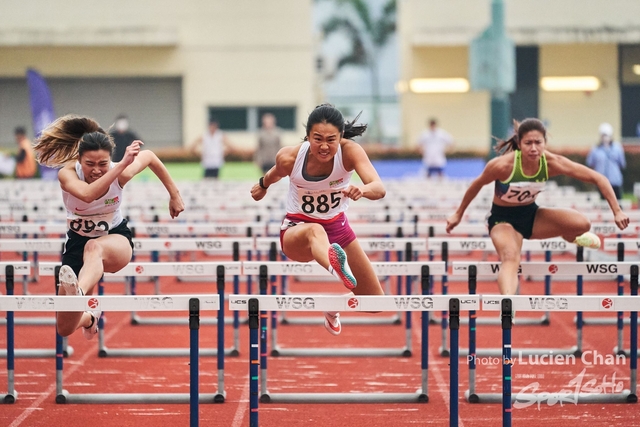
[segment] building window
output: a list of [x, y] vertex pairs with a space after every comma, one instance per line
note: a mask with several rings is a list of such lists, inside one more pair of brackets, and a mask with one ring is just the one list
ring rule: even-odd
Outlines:
[[276, 117], [277, 125], [284, 130], [295, 130], [300, 124], [296, 122], [296, 107], [292, 106], [240, 106], [242, 107], [211, 106], [209, 109], [209, 119], [215, 118], [219, 122], [220, 129], [230, 131], [247, 131], [251, 132], [256, 131], [261, 127], [261, 118], [266, 113], [271, 113]]
[[248, 116], [247, 107], [209, 107], [209, 120], [215, 119], [219, 124], [220, 129], [227, 130], [233, 130], [242, 131], [247, 130]]

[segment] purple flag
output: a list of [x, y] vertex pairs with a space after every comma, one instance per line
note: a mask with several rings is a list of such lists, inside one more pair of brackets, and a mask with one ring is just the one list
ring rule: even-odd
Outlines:
[[[31, 109], [34, 134], [37, 139], [40, 134], [55, 118], [52, 98], [45, 80], [38, 72], [32, 69], [27, 69], [27, 82], [29, 90], [30, 105]], [[40, 165], [40, 170], [41, 178], [45, 180], [53, 180], [57, 179], [57, 169], [55, 169]]]

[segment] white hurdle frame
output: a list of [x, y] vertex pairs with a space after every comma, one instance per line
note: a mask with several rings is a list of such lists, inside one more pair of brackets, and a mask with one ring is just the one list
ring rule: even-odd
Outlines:
[[[582, 262], [559, 262], [555, 263], [539, 262], [530, 262], [520, 264], [520, 275], [539, 275], [550, 273], [556, 276], [609, 275], [608, 269], [603, 272], [599, 271], [600, 265], [615, 265], [617, 270], [621, 274], [631, 274], [635, 271], [635, 295], [632, 287], [632, 295], [631, 300], [637, 301], [637, 287], [638, 263], [630, 262], [606, 263]], [[525, 297], [517, 296], [504, 296], [514, 299], [514, 297], [521, 298], [529, 303], [528, 309], [523, 311], [569, 311], [568, 304], [569, 298], [595, 298], [602, 302], [603, 296], [593, 297], [562, 295], [553, 296], [535, 295]], [[468, 276], [470, 293], [475, 295], [475, 282], [478, 276], [497, 276], [500, 263], [483, 262], [479, 263], [459, 262], [452, 262], [453, 275], [464, 275]], [[475, 313], [469, 312], [469, 349], [464, 355], [476, 355], [499, 356], [503, 354], [502, 349], [487, 349], [483, 352], [476, 350], [475, 345], [476, 340]], [[577, 336], [577, 345], [568, 349], [526, 349], [519, 352], [524, 355], [537, 355], [553, 353], [563, 355], [571, 354], [578, 356], [582, 354], [582, 334], [579, 329]], [[475, 382], [476, 374], [474, 361], [469, 364], [469, 389], [466, 395], [470, 403], [475, 403]], [[635, 361], [632, 357], [632, 372], [637, 362], [637, 353]], [[513, 306], [515, 310], [521, 310], [522, 303]], [[631, 305], [631, 311], [640, 308], [640, 303], [635, 306]], [[533, 302], [525, 298], [535, 298], [536, 309]], [[627, 307], [626, 303], [621, 303], [621, 307]], [[620, 297], [621, 301], [630, 297]], [[463, 351], [461, 350], [459, 355], [463, 355]], [[635, 388], [631, 391], [635, 394]], [[562, 301], [563, 307], [559, 306]], [[602, 311], [601, 307], [598, 311]]]
[[[398, 261], [412, 261], [414, 252], [426, 251], [427, 247], [426, 238], [414, 237], [392, 237], [366, 238], [358, 238], [359, 243], [365, 252], [384, 252], [386, 257], [386, 262], [390, 261], [389, 257], [391, 250], [397, 253]], [[280, 241], [279, 237], [258, 237], [255, 241], [255, 247], [259, 255], [262, 251], [269, 254], [269, 261], [276, 261], [279, 253], [283, 261], [286, 261], [280, 245]], [[394, 315], [386, 318], [363, 319], [361, 318], [346, 318], [341, 321], [344, 325], [355, 324], [379, 324], [383, 325], [392, 324], [401, 324], [400, 312]], [[292, 318], [286, 317], [286, 312], [280, 312], [280, 322], [284, 324], [322, 324], [325, 318]], [[287, 293], [287, 275], [281, 276], [281, 291], [283, 295]], [[397, 293], [400, 294], [402, 284], [398, 275], [398, 288]], [[387, 294], [391, 291], [390, 286], [386, 286]], [[376, 228], [372, 225], [372, 229], [367, 231], [372, 231]], [[271, 285], [274, 286], [273, 280], [270, 280]]]
[[[449, 237], [445, 238], [429, 238], [428, 242], [430, 254], [439, 252], [443, 261], [449, 265], [449, 252], [460, 252], [479, 251], [495, 253], [495, 248], [490, 238], [458, 237]], [[544, 253], [546, 262], [551, 262], [552, 253], [557, 252], [563, 253], [568, 251], [577, 250], [577, 246], [561, 238], [552, 238], [543, 240], [523, 240], [522, 250], [529, 254], [533, 252]], [[540, 318], [534, 318], [530, 317], [519, 319], [519, 325], [549, 325], [549, 312], [544, 312]], [[439, 349], [440, 355], [449, 356], [449, 351], [447, 340], [447, 332], [446, 319], [444, 323], [435, 319], [433, 323], [442, 323], [442, 345]], [[476, 324], [498, 325], [500, 319], [476, 318]], [[544, 285], [545, 295], [551, 295], [551, 276], [547, 273], [544, 277]], [[442, 276], [442, 292], [444, 296], [448, 293], [448, 276]], [[461, 319], [461, 323], [467, 324], [469, 319]]]
[[[189, 327], [191, 331], [190, 364], [190, 394], [170, 393], [112, 393], [72, 394], [63, 388], [62, 379], [62, 357], [56, 358], [56, 403], [191, 403], [190, 426], [198, 426], [198, 403], [218, 403], [224, 400], [224, 392], [219, 391], [213, 394], [199, 394], [199, 369], [198, 336], [200, 311], [207, 310], [221, 311], [219, 295], [164, 295], [162, 304], [158, 305], [156, 296], [67, 296], [39, 295], [37, 296], [0, 296], [0, 310], [12, 311], [83, 311], [98, 308], [104, 311], [189, 311]], [[58, 350], [62, 349], [58, 339]]]
[[[428, 328], [423, 328], [421, 388], [414, 393], [386, 393], [382, 392], [364, 393], [269, 393], [267, 386], [267, 354], [262, 350], [260, 360], [257, 359], [258, 352], [254, 351], [250, 363], [251, 368], [260, 365], [260, 394], [259, 401], [265, 403], [403, 403], [428, 402], [428, 335]], [[460, 310], [479, 310], [479, 296], [460, 295], [436, 296], [424, 295], [416, 298], [417, 304], [406, 305], [397, 301], [403, 296], [364, 296], [342, 295], [307, 295], [303, 298], [306, 302], [293, 310], [298, 311], [404, 311], [409, 312], [418, 311], [422, 312], [448, 310], [451, 299], [458, 299], [460, 303]], [[292, 307], [282, 307], [282, 299], [287, 296], [267, 295], [229, 295], [229, 310], [247, 310], [249, 314], [249, 325], [252, 332], [250, 346], [253, 351], [260, 346], [266, 346], [266, 321], [259, 326], [257, 321], [258, 313], [266, 313], [266, 311], [275, 311], [292, 310]], [[257, 383], [258, 376], [250, 372], [252, 396], [258, 393]], [[258, 327], [264, 332], [258, 344]], [[253, 308], [251, 301], [257, 302]], [[426, 316], [424, 324], [428, 326]]]
[[[411, 319], [407, 314], [405, 329], [405, 348], [368, 348], [364, 349], [346, 348], [325, 348], [321, 349], [299, 348], [283, 348], [277, 345], [277, 321], [272, 317], [271, 356], [283, 356], [366, 357], [376, 356], [385, 357], [395, 356], [410, 357], [412, 352]], [[296, 275], [301, 276], [322, 276], [333, 277], [325, 268], [315, 262], [303, 263], [296, 262], [257, 261], [253, 262], [243, 262], [243, 274], [259, 275], [260, 295], [266, 295], [268, 282], [270, 276]], [[406, 275], [409, 284], [406, 288], [411, 289], [411, 276], [421, 276], [421, 281], [428, 281], [430, 277], [424, 277], [423, 270], [428, 269], [428, 276], [435, 274], [445, 274], [445, 262], [400, 262], [394, 263], [372, 262], [372, 267], [378, 276], [397, 275]], [[413, 297], [409, 291], [406, 295], [399, 295], [395, 297], [404, 298], [409, 303]], [[296, 298], [294, 293], [281, 297]], [[306, 297], [302, 295], [297, 298]]]
[[[636, 318], [640, 309], [640, 298], [637, 294], [638, 282], [638, 268], [637, 264], [631, 267], [635, 290], [631, 296], [610, 296], [606, 295], [592, 296], [581, 296], [563, 295], [554, 297], [558, 299], [562, 298], [562, 306], [557, 305], [552, 308], [545, 308], [554, 311], [590, 312], [617, 311], [630, 311], [630, 317]], [[471, 403], [504, 403], [503, 421], [509, 421], [505, 425], [511, 426], [511, 403], [515, 402], [520, 398], [524, 398], [526, 402], [533, 402], [540, 403], [548, 401], [558, 402], [559, 396], [548, 393], [519, 393], [515, 394], [511, 392], [512, 363], [503, 363], [503, 393], [475, 393], [475, 373], [473, 383], [470, 375], [470, 388], [465, 393], [466, 399]], [[511, 359], [511, 310], [522, 311], [539, 311], [543, 309], [534, 307], [531, 299], [540, 297], [537, 295], [510, 296], [502, 295], [482, 295], [482, 310], [491, 311], [502, 310], [503, 348], [502, 356], [504, 360]], [[579, 392], [575, 394], [575, 403], [637, 403], [637, 364], [638, 338], [636, 325], [631, 332], [630, 388], [619, 393], [596, 394]], [[610, 308], [605, 307], [604, 300], [611, 304]], [[505, 311], [505, 301], [508, 308]], [[505, 317], [509, 318], [505, 323]]]
[[[241, 262], [199, 262], [195, 263], [165, 262], [148, 262], [138, 263], [132, 262], [116, 273], [105, 273], [105, 277], [132, 277], [148, 275], [163, 276], [174, 276], [181, 274], [192, 276], [217, 276], [217, 296], [224, 300], [225, 279], [228, 275], [241, 274]], [[189, 354], [189, 349], [173, 348], [125, 348], [119, 349], [107, 348], [104, 338], [104, 323], [101, 318], [98, 332], [99, 344], [98, 357], [167, 357], [184, 356]], [[237, 349], [224, 349], [224, 310], [219, 310], [217, 328], [218, 334], [218, 349], [199, 349], [200, 356], [218, 356], [218, 382], [223, 385], [224, 364], [223, 359], [224, 355], [237, 355]], [[40, 263], [40, 272], [41, 276], [55, 276], [57, 283], [56, 268], [61, 265], [57, 263]], [[161, 301], [166, 296], [162, 295], [154, 295], [157, 301]], [[98, 292], [102, 292], [101, 285]]]

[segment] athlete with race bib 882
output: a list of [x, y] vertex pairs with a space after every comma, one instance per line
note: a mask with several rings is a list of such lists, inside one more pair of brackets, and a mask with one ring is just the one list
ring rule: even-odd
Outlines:
[[[281, 148], [276, 157], [276, 164], [250, 190], [254, 200], [260, 200], [265, 196], [269, 186], [288, 176], [290, 180], [286, 204], [286, 215], [281, 227], [280, 237], [282, 250], [289, 259], [300, 262], [316, 261], [342, 281], [346, 288], [359, 295], [383, 295], [383, 290], [370, 262], [349, 224], [345, 214], [350, 199], [356, 201], [363, 197], [372, 200], [382, 199], [386, 193], [383, 183], [362, 147], [350, 139], [361, 135], [366, 129], [366, 125], [355, 124], [358, 118], [346, 123], [341, 112], [331, 105], [325, 103], [315, 108], [307, 119], [305, 141], [300, 145]], [[336, 336], [342, 331], [338, 312], [326, 312], [325, 317], [325, 328]], [[354, 170], [362, 181], [362, 185], [352, 185], [350, 179]]]
[[[160, 180], [170, 195], [169, 209], [172, 217], [177, 217], [185, 208], [177, 187], [163, 164], [152, 151], [141, 151], [142, 141], [135, 141], [127, 147], [123, 159], [117, 163], [110, 161], [114, 145], [112, 138], [93, 119], [68, 115], [57, 119], [43, 131], [34, 148], [40, 163], [52, 167], [63, 167], [57, 172], [67, 213], [68, 230], [62, 258], [62, 266], [59, 274], [61, 295], [90, 295], [104, 272], [118, 272], [130, 262], [133, 251], [132, 234], [120, 210], [124, 185], [136, 175], [148, 167]], [[86, 338], [90, 339], [97, 333], [100, 311], [88, 312], [57, 312], [57, 327], [59, 335], [68, 336], [81, 327]]]
[[538, 207], [535, 201], [549, 177], [564, 175], [596, 185], [607, 201], [614, 215], [614, 221], [621, 230], [629, 225], [629, 219], [618, 204], [614, 191], [606, 177], [583, 165], [574, 162], [563, 156], [547, 151], [546, 129], [540, 120], [530, 118], [514, 125], [515, 133], [508, 141], [501, 141], [496, 148], [501, 155], [489, 161], [480, 176], [471, 183], [455, 213], [447, 219], [447, 233], [451, 232], [460, 222], [466, 209], [484, 185], [494, 183], [495, 188], [491, 213], [488, 219], [489, 232], [501, 262], [498, 278], [498, 284], [501, 294], [514, 295], [517, 291], [519, 266], [523, 239], [545, 239], [559, 236], [578, 245], [596, 249], [600, 247], [600, 240], [598, 236], [590, 232], [590, 220], [577, 211], [572, 209]]

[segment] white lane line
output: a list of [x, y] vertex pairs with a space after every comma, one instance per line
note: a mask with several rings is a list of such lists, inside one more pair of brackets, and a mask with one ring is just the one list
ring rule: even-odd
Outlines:
[[[56, 391], [56, 385], [55, 383], [51, 386], [34, 401], [31, 406], [23, 411], [8, 427], [17, 427], [35, 411], [40, 408], [41, 404]], [[63, 379], [67, 379], [71, 375], [80, 368], [84, 366], [85, 363], [92, 354], [95, 349], [91, 349], [86, 352], [79, 361], [79, 363], [73, 365], [64, 371]], [[125, 316], [121, 321], [112, 328], [110, 330], [105, 336], [105, 341], [111, 338], [126, 324], [130, 323], [130, 318]], [[77, 331], [74, 333], [82, 333]]]
[[247, 381], [243, 389], [240, 397], [238, 406], [236, 412], [232, 421], [231, 427], [240, 427], [244, 419], [245, 415], [248, 411], [249, 395], [249, 381]]

